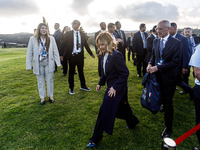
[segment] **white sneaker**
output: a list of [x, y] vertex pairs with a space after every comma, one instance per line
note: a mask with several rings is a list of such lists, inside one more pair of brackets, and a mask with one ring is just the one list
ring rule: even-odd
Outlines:
[[69, 94], [74, 95], [75, 93], [70, 87], [69, 90]]
[[91, 91], [91, 89], [85, 86], [86, 87], [82, 87], [79, 89], [86, 91]]

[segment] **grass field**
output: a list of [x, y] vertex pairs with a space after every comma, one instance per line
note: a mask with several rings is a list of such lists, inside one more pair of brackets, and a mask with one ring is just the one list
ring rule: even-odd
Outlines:
[[[92, 92], [85, 92], [80, 90], [80, 84], [77, 74], [75, 77], [75, 95], [70, 95], [68, 86], [67, 77], [62, 76], [62, 71], [60, 67], [54, 75], [54, 93], [55, 103], [41, 106], [39, 96], [37, 89], [37, 82], [36, 77], [32, 71], [25, 70], [26, 58], [26, 49], [20, 49], [14, 48], [12, 49], [0, 49], [0, 150], [8, 150], [72, 150], [85, 149], [93, 132], [100, 106], [104, 95], [105, 87], [98, 94], [95, 89], [99, 79], [97, 71], [97, 58], [93, 59], [85, 52], [85, 65], [84, 72], [87, 86], [91, 88]], [[103, 139], [95, 149], [100, 150], [161, 150], [161, 133], [164, 128], [164, 120], [163, 113], [159, 113], [154, 115], [140, 105], [140, 98], [142, 91], [141, 79], [137, 78], [136, 67], [132, 65], [132, 62], [126, 62], [130, 72], [128, 83], [128, 94], [129, 102], [133, 112], [138, 118], [140, 122], [134, 130], [127, 129], [125, 121], [118, 119], [115, 122], [114, 131], [112, 136], [105, 133]], [[195, 117], [193, 101], [190, 101], [188, 95], [179, 95], [180, 90], [175, 92], [174, 101], [174, 110], [175, 108], [173, 131], [172, 137], [174, 140], [190, 129], [195, 126]], [[198, 146], [196, 134], [194, 134], [177, 146], [178, 150], [191, 150], [193, 146]], [[190, 75], [190, 85], [194, 86], [194, 79]]]

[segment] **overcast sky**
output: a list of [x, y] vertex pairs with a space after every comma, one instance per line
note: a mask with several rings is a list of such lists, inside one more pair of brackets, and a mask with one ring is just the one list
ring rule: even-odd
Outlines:
[[199, 8], [200, 4], [200, 0], [0, 0], [0, 34], [26, 32], [33, 33], [33, 29], [36, 28], [39, 23], [42, 22], [42, 17], [45, 17], [49, 25], [51, 34], [53, 34], [54, 30], [54, 23], [58, 22], [61, 26], [61, 31], [65, 25], [71, 26], [71, 22], [75, 19], [80, 20], [82, 26], [87, 33], [96, 32], [99, 28], [99, 23], [103, 21], [107, 24], [111, 22], [120, 21], [122, 25], [122, 30], [139, 30], [139, 23], [145, 23], [148, 31], [160, 20], [166, 19], [170, 21], [176, 22], [179, 28], [190, 27], [195, 28], [199, 28], [200, 24], [200, 10]]

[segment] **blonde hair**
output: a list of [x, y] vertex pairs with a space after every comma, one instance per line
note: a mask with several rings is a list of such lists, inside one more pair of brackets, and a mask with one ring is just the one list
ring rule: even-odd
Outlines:
[[48, 51], [50, 43], [50, 39], [49, 34], [48, 25], [45, 23], [40, 23], [37, 28], [37, 31], [35, 36], [37, 39], [38, 43], [40, 43], [40, 38], [41, 34], [40, 33], [40, 29], [42, 26], [46, 26], [47, 28], [47, 34], [45, 35], [46, 37], [46, 50]]
[[111, 55], [113, 51], [113, 50], [117, 49], [117, 44], [118, 43], [114, 42], [114, 40], [112, 36], [109, 32], [105, 31], [103, 32], [102, 32], [97, 36], [96, 40], [96, 44], [98, 48], [99, 54], [101, 55], [103, 53], [100, 49], [98, 42], [98, 40], [102, 41], [107, 47], [107, 50], [106, 51], [110, 53]]

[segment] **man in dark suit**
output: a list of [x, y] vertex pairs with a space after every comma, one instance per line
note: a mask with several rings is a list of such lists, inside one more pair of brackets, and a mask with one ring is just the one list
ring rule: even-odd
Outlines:
[[116, 21], [115, 24], [116, 28], [115, 33], [117, 37], [117, 38], [121, 39], [121, 42], [118, 43], [118, 49], [116, 49], [122, 53], [124, 57], [124, 61], [126, 62], [126, 56], [125, 58], [126, 54], [125, 56], [126, 52], [126, 46], [127, 48], [126, 43], [126, 38], [125, 34], [123, 30], [119, 30], [121, 29], [121, 23], [118, 21]]
[[139, 31], [134, 34], [133, 43], [133, 52], [135, 56], [136, 54], [137, 60], [137, 69], [138, 75], [136, 76], [141, 77], [141, 67], [143, 64], [143, 75], [145, 75], [146, 71], [146, 67], [147, 65], [145, 61], [144, 62], [146, 55], [147, 51], [146, 40], [147, 36], [148, 36], [146, 32], [145, 33], [146, 29], [146, 25], [142, 23], [141, 25], [140, 23], [140, 31]]
[[[55, 23], [54, 27], [55, 31], [53, 35], [53, 36], [55, 39], [58, 49], [59, 53], [60, 51], [60, 46], [61, 42], [60, 44], [61, 40], [61, 30], [59, 29], [60, 25], [59, 23]], [[55, 73], [57, 70], [57, 66], [55, 62]]]
[[147, 53], [145, 58], [145, 62], [148, 64], [152, 54], [153, 45], [153, 41], [156, 37], [157, 39], [157, 34], [156, 27], [158, 26], [155, 25], [152, 30], [152, 34], [151, 32], [150, 36], [148, 36], [146, 40], [147, 44]]
[[72, 22], [72, 26], [73, 30], [66, 33], [65, 39], [63, 41], [61, 45], [61, 54], [64, 58], [64, 60], [69, 60], [69, 79], [68, 77], [69, 85], [69, 93], [71, 94], [75, 94], [74, 91], [74, 78], [75, 66], [77, 66], [78, 70], [79, 77], [81, 84], [81, 90], [90, 91], [92, 90], [86, 86], [85, 82], [85, 78], [83, 73], [84, 61], [84, 46], [88, 52], [94, 59], [95, 57], [89, 47], [85, 37], [85, 34], [79, 31], [80, 23], [77, 19]]
[[130, 61], [130, 56], [132, 52], [132, 60], [134, 60], [133, 53], [133, 46], [132, 48], [133, 40], [133, 35], [134, 35], [131, 31], [130, 37], [128, 37], [127, 42], [128, 58], [128, 61]]
[[165, 113], [164, 116], [165, 124], [165, 128], [161, 136], [164, 137], [170, 137], [172, 132], [173, 118], [174, 111], [173, 108], [173, 104], [172, 99], [174, 95], [176, 87], [176, 83], [178, 75], [178, 70], [180, 66], [181, 58], [181, 42], [177, 39], [169, 35], [170, 22], [166, 20], [163, 20], [158, 23], [157, 28], [158, 35], [160, 38], [155, 39], [153, 43], [153, 50], [151, 59], [147, 68], [147, 72], [154, 73], [156, 74], [156, 77], [160, 87], [160, 98], [164, 108]]
[[96, 43], [96, 38], [99, 34], [100, 33], [106, 30], [106, 23], [105, 22], [101, 22], [100, 25], [101, 30], [99, 30], [99, 31], [95, 33], [95, 48], [98, 59], [98, 73], [101, 78], [101, 54], [100, 56], [98, 50], [97, 52], [98, 49]]
[[[169, 32], [171, 36], [180, 40], [181, 42], [181, 49], [182, 53], [180, 69], [179, 70], [179, 74], [177, 82], [177, 86], [178, 84], [183, 90], [183, 91], [179, 93], [181, 94], [190, 93], [190, 98], [191, 100], [193, 96], [192, 88], [188, 85], [189, 69], [189, 61], [191, 56], [190, 51], [189, 44], [187, 38], [178, 33], [177, 32], [177, 24], [173, 22], [172, 21], [171, 26]], [[184, 79], [186, 80], [183, 80]]]

